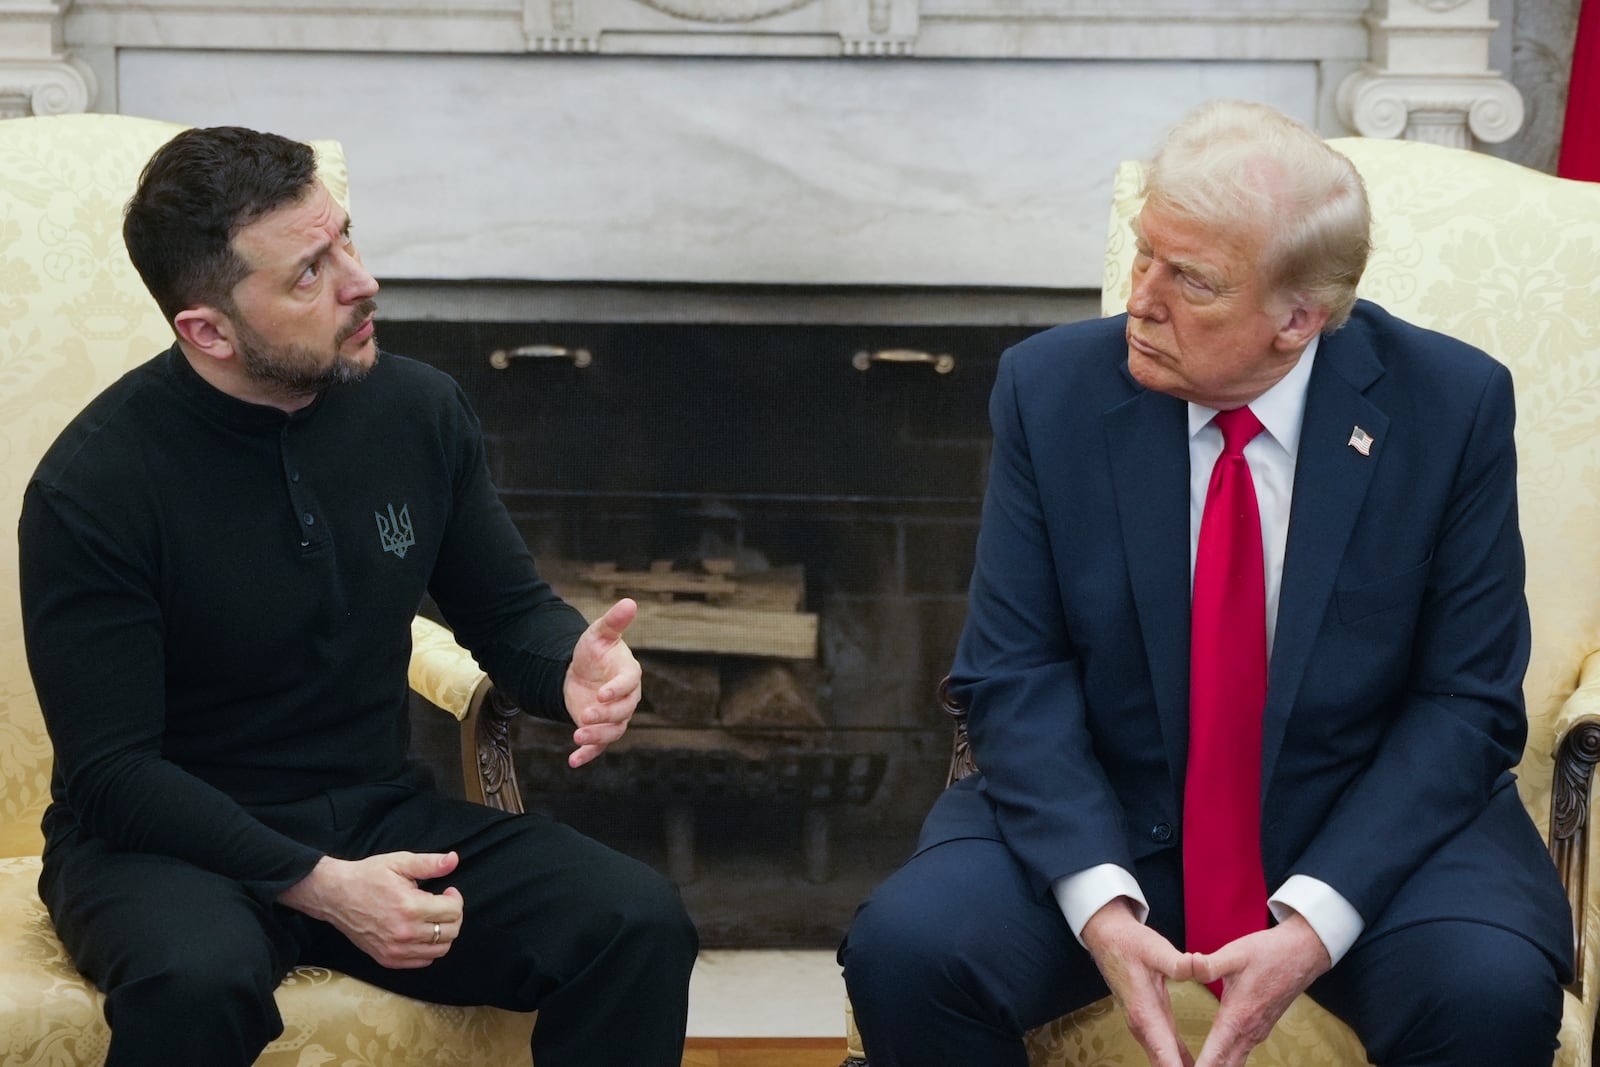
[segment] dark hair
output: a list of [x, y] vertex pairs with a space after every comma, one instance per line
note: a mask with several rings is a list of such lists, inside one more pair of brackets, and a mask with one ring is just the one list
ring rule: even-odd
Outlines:
[[238, 230], [281, 206], [299, 200], [315, 183], [315, 155], [308, 145], [273, 134], [236, 127], [186, 129], [157, 151], [146, 165], [124, 213], [123, 236], [130, 258], [170, 324], [181, 311], [201, 304], [232, 311], [232, 290], [250, 270], [230, 244]]

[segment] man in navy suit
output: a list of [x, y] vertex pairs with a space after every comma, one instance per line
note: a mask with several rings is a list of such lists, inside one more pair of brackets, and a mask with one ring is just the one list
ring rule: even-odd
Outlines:
[[[1171, 131], [1148, 171], [1127, 316], [1054, 328], [1004, 355], [991, 402], [994, 450], [966, 624], [951, 675], [980, 771], [945, 792], [929, 815], [915, 854], [860, 910], [840, 957], [871, 1067], [1022, 1067], [1024, 1031], [1112, 993], [1156, 1067], [1240, 1065], [1302, 991], [1353, 1027], [1374, 1063], [1512, 1067], [1551, 1063], [1573, 960], [1564, 891], [1512, 781], [1527, 733], [1521, 689], [1530, 640], [1516, 502], [1512, 383], [1506, 369], [1473, 347], [1405, 323], [1354, 296], [1370, 247], [1367, 198], [1352, 165], [1304, 127], [1261, 105], [1217, 102], [1199, 107]], [[1244, 933], [1213, 946], [1186, 929], [1186, 906], [1223, 876], [1224, 859], [1185, 846], [1208, 802], [1184, 790], [1191, 771], [1191, 588], [1209, 482], [1224, 442], [1213, 416], [1247, 406], [1262, 429], [1242, 448], [1258, 505], [1265, 608], [1264, 695], [1248, 725], [1222, 737], [1259, 757], [1259, 810], [1250, 812], [1258, 908]], [[1222, 991], [1217, 1019], [1197, 1061], [1175, 1036], [1166, 979], [1199, 979]], [[1227, 649], [1249, 646], [1250, 634], [1229, 632], [1205, 637]]]

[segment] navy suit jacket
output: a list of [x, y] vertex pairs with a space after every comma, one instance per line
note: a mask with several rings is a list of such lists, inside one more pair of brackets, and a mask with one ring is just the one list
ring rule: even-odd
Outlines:
[[[1513, 397], [1509, 372], [1482, 352], [1360, 302], [1347, 325], [1322, 339], [1308, 384], [1264, 718], [1262, 851], [1269, 894], [1296, 872], [1326, 881], [1363, 915], [1366, 939], [1413, 922], [1452, 917], [1491, 922], [1523, 933], [1570, 971], [1571, 925], [1559, 879], [1511, 780], [1527, 734], [1521, 688], [1530, 640], [1516, 502]], [[1043, 899], [1054, 879], [1106, 862], [1133, 870], [1151, 900], [1153, 924], [1182, 938], [1181, 827], [1188, 710], [1190, 571], [1188, 428], [1184, 401], [1140, 387], [1128, 373], [1123, 316], [1060, 327], [1028, 339], [1003, 355], [991, 402], [994, 447], [966, 623], [952, 673], [953, 693], [966, 707], [978, 774], [944, 793], [929, 816], [919, 848], [967, 835], [1006, 842]], [[1374, 439], [1368, 456], [1348, 444], [1357, 425]]]

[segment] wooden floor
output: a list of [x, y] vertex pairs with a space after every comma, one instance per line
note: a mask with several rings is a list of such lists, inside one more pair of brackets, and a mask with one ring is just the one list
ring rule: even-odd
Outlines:
[[845, 1041], [841, 1038], [690, 1038], [686, 1043], [682, 1067], [839, 1067], [845, 1056]]

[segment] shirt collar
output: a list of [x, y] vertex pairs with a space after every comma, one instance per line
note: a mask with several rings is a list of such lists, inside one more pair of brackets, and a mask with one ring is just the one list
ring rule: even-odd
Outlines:
[[212, 417], [234, 427], [278, 429], [285, 424], [310, 419], [321, 406], [327, 389], [317, 395], [310, 404], [291, 414], [270, 405], [250, 403], [230, 395], [208, 382], [194, 369], [178, 344], [174, 343], [165, 356], [167, 371], [182, 394]]
[[[1310, 341], [1293, 368], [1267, 391], [1249, 404], [1250, 409], [1271, 436], [1293, 457], [1297, 452], [1311, 370], [1320, 342], [1320, 333]], [[1191, 402], [1187, 404], [1190, 440], [1207, 426], [1219, 410]]]

